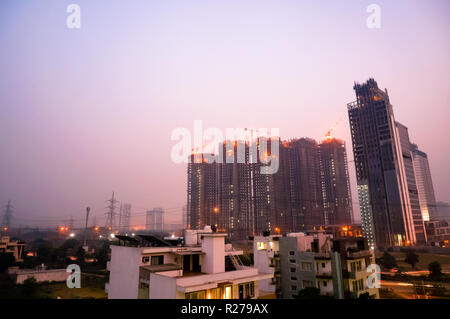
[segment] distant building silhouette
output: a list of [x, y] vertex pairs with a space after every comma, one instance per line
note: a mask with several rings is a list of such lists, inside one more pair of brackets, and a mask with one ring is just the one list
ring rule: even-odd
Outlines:
[[417, 186], [420, 205], [421, 210], [424, 221], [435, 220], [439, 219], [436, 205], [436, 201], [428, 157], [426, 153], [418, 149], [418, 147], [416, 144], [412, 144], [412, 151], [415, 175]]
[[163, 232], [164, 230], [164, 210], [161, 208], [155, 208], [152, 210], [150, 210], [146, 212], [146, 230], [152, 231], [155, 232]]

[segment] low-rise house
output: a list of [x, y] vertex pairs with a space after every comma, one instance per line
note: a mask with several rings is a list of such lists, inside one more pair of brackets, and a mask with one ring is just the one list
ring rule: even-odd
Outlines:
[[[111, 259], [108, 263], [107, 268], [110, 272], [109, 282], [105, 287], [109, 299], [236, 299], [259, 298], [259, 281], [272, 278], [273, 274], [262, 273], [253, 267], [244, 266], [239, 257], [243, 252], [234, 250], [230, 244], [226, 245], [225, 240], [226, 234], [213, 232], [209, 227], [204, 230], [185, 230], [184, 243], [180, 244], [176, 241], [162, 240], [154, 236], [144, 235], [132, 237], [117, 235], [118, 245], [111, 245]], [[234, 269], [226, 269], [226, 261], [227, 257], [231, 262]]]
[[12, 240], [11, 240], [9, 236], [3, 236], [2, 238], [1, 236], [0, 247], [0, 253], [11, 253], [14, 257], [16, 262], [21, 262], [23, 261], [22, 257], [25, 243], [22, 242], [17, 240], [16, 241]]

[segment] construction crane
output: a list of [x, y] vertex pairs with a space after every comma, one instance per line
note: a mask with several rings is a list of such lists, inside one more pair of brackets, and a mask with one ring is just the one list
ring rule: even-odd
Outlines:
[[326, 136], [327, 141], [328, 140], [332, 139], [332, 133], [337, 127], [341, 121], [342, 120], [340, 120], [336, 122], [328, 131], [325, 136]]

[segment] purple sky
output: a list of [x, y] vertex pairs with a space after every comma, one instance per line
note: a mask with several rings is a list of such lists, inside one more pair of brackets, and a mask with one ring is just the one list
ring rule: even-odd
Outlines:
[[[347, 141], [349, 158], [352, 158], [346, 103], [354, 100], [353, 83], [373, 76], [382, 88], [388, 88], [396, 119], [409, 128], [411, 140], [429, 155], [438, 200], [450, 201], [450, 144], [447, 140], [450, 114], [450, 18], [450, 2], [446, 0], [422, 1], [354, 1], [230, 0], [126, 1], [96, 0], [46, 1], [2, 0], [0, 6], [0, 205], [13, 200], [16, 225], [36, 225], [39, 217], [43, 223], [57, 224], [72, 215], [76, 219], [83, 218], [85, 206], [90, 205], [99, 222], [103, 224], [105, 201], [114, 189], [119, 200], [131, 203], [138, 217], [132, 218], [132, 225], [142, 224], [144, 210], [157, 206], [168, 208], [168, 222], [178, 222], [181, 208], [186, 202], [186, 165], [171, 163], [171, 131], [178, 126], [193, 129], [193, 120], [203, 120], [203, 127], [278, 127], [282, 138], [309, 136], [320, 140], [336, 121], [342, 120], [334, 135]], [[382, 7], [382, 28], [377, 30], [366, 28], [366, 7], [376, 2]], [[81, 30], [66, 28], [66, 6], [74, 2], [81, 6]], [[352, 191], [355, 195], [354, 170], [351, 165]]]

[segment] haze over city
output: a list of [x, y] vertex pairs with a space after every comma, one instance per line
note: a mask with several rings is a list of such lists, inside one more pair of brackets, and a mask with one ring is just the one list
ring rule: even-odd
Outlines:
[[[409, 127], [411, 140], [428, 154], [437, 200], [450, 202], [450, 169], [448, 163], [450, 146], [447, 140], [450, 97], [450, 41], [448, 37], [450, 2], [441, 0], [428, 7], [424, 1], [377, 1], [382, 9], [382, 28], [374, 30], [366, 27], [368, 0], [342, 4], [335, 1], [258, 1], [238, 0], [222, 2], [200, 1], [131, 2], [77, 1], [82, 10], [82, 28], [74, 30], [66, 27], [68, 1], [30, 1], [26, 3], [6, 0], [0, 13], [0, 135], [0, 204], [4, 205], [10, 198], [14, 206], [14, 223], [20, 225], [48, 225], [71, 216], [81, 220], [86, 206], [90, 206], [94, 215], [103, 223], [106, 201], [114, 190], [118, 200], [132, 204], [132, 212], [140, 216], [132, 220], [131, 225], [143, 224], [143, 212], [154, 207], [167, 208], [166, 222], [181, 221], [181, 207], [186, 204], [186, 165], [172, 163], [170, 156], [172, 146], [171, 133], [177, 126], [193, 130], [193, 120], [202, 120], [204, 128], [274, 127], [280, 129], [281, 138], [310, 137], [320, 141], [334, 124], [340, 121], [332, 135], [346, 140], [349, 159], [353, 158], [346, 103], [356, 100], [352, 84], [374, 77], [381, 88], [387, 88], [397, 121]], [[356, 187], [354, 166], [349, 167], [355, 204]]]

